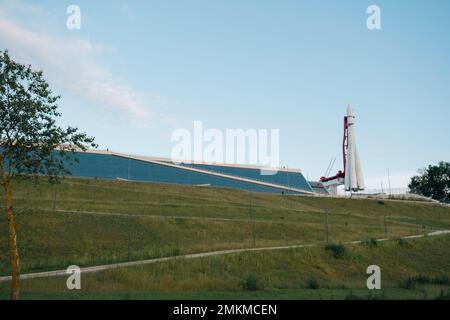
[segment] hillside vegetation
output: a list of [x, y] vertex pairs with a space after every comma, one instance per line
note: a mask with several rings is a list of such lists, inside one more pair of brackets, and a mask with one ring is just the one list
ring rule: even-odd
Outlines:
[[[64, 179], [61, 184], [53, 185], [41, 180], [38, 184], [22, 180], [14, 182], [15, 208], [18, 218], [18, 240], [21, 257], [21, 273], [64, 268], [72, 264], [86, 266], [225, 249], [304, 244], [325, 244], [327, 240], [334, 243], [374, 238], [395, 237], [429, 232], [435, 230], [450, 229], [450, 209], [431, 203], [420, 202], [341, 199], [291, 196], [247, 192], [233, 189], [82, 179]], [[9, 275], [9, 267], [5, 219], [0, 219], [0, 275]], [[4, 194], [0, 194], [3, 203]]]
[[[66, 287], [66, 277], [41, 278], [22, 281], [22, 297], [30, 299], [225, 299], [450, 299], [450, 236], [437, 236], [411, 240], [393, 240], [376, 244], [371, 242], [355, 245], [345, 245], [343, 254], [337, 256], [323, 246], [259, 252], [248, 252], [186, 260], [181, 258], [156, 264], [116, 269], [82, 275], [82, 290], [69, 291]], [[382, 290], [369, 291], [366, 287], [366, 268], [373, 264], [380, 266]], [[7, 297], [7, 289], [0, 286], [0, 297]]]

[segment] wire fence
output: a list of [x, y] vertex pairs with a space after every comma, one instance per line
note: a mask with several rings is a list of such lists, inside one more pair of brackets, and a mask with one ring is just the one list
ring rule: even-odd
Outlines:
[[401, 188], [381, 189], [372, 188], [368, 189], [364, 189], [363, 191], [355, 192], [346, 192], [342, 191], [335, 197], [354, 198], [382, 199], [403, 200], [431, 202], [440, 203], [436, 200], [435, 200], [430, 197], [428, 197], [410, 192], [409, 188]]
[[[272, 195], [215, 188], [196, 188], [191, 190], [181, 187], [137, 185], [124, 182], [99, 184], [94, 181], [85, 183], [73, 180], [59, 185], [16, 188], [15, 209], [18, 217], [19, 245], [21, 252], [22, 272], [31, 272], [62, 267], [72, 264], [83, 266], [147, 259], [193, 253], [242, 248], [334, 243], [375, 238], [397, 237], [428, 232], [442, 228], [438, 221], [419, 214], [381, 210], [384, 214], [375, 215], [361, 210], [330, 207], [319, 202], [312, 203], [300, 197]], [[0, 219], [0, 234], [1, 264], [0, 273], [8, 272], [7, 254], [6, 223]]]
[[395, 195], [399, 195], [410, 194], [410, 190], [407, 188], [367, 188], [369, 189], [365, 189], [363, 192], [367, 194], [378, 194]]

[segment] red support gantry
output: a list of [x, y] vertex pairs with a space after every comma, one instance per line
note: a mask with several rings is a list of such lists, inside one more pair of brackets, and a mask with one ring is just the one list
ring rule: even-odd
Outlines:
[[347, 116], [345, 116], [344, 119], [344, 125], [343, 140], [342, 144], [343, 162], [343, 170], [339, 170], [335, 176], [330, 177], [326, 177], [322, 176], [320, 179], [321, 182], [325, 182], [339, 178], [343, 178], [345, 177], [346, 157], [346, 152], [348, 144], [348, 125]]

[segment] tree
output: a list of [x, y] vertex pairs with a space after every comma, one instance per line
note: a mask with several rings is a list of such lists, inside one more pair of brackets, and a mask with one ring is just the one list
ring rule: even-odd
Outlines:
[[15, 300], [19, 299], [19, 254], [17, 242], [16, 223], [16, 217], [13, 208], [13, 187], [12, 182], [14, 177], [35, 178], [36, 182], [38, 176], [47, 176], [51, 182], [57, 182], [59, 177], [70, 173], [66, 165], [77, 161], [74, 151], [85, 151], [89, 146], [97, 147], [94, 143], [94, 139], [79, 131], [74, 127], [61, 128], [55, 123], [61, 115], [57, 110], [57, 102], [60, 97], [53, 94], [43, 76], [43, 72], [32, 70], [31, 66], [18, 63], [12, 60], [6, 50], [0, 52], [0, 159], [1, 183], [5, 191], [9, 249], [11, 261], [12, 278], [11, 291], [11, 299]]
[[444, 202], [450, 202], [450, 162], [439, 162], [439, 165], [430, 165], [426, 168], [419, 171], [419, 175], [413, 176], [408, 186], [411, 193], [414, 193], [430, 197], [436, 200]]

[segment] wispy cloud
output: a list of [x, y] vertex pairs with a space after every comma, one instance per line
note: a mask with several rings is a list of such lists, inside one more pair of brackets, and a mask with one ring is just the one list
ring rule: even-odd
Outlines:
[[40, 16], [48, 14], [48, 12], [41, 6], [36, 4], [26, 3], [20, 0], [0, 0], [0, 6], [5, 10], [9, 12], [14, 11], [18, 11], [25, 14], [31, 14], [35, 16]]
[[[155, 95], [149, 95], [135, 90], [115, 77], [107, 67], [97, 62], [105, 51], [105, 46], [93, 43], [88, 40], [68, 38], [54, 35], [47, 32], [31, 30], [13, 20], [0, 7], [0, 42], [2, 49], [8, 48], [11, 54], [36, 67], [44, 69], [45, 74], [60, 85], [81, 97], [107, 108], [115, 110], [125, 117], [132, 124], [138, 126], [148, 126], [151, 116], [151, 101], [163, 99]], [[42, 8], [26, 6], [26, 10], [43, 10]]]

